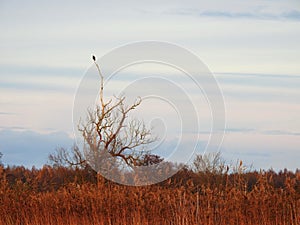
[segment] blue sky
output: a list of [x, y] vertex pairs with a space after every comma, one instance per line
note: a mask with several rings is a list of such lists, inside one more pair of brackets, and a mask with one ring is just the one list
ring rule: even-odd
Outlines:
[[0, 8], [0, 150], [4, 155], [2, 161], [7, 164], [41, 165], [46, 162], [48, 153], [53, 151], [57, 147], [71, 147], [73, 135], [72, 112], [74, 95], [81, 78], [91, 65], [90, 55], [94, 53], [99, 57], [114, 48], [129, 42], [145, 40], [160, 40], [178, 44], [194, 52], [209, 68], [215, 75], [223, 92], [226, 106], [227, 130], [221, 150], [224, 157], [229, 161], [241, 159], [257, 168], [288, 168], [293, 170], [300, 167], [298, 160], [300, 156], [300, 41], [300, 1], [285, 0], [244, 1], [229, 1], [153, 1], [149, 2], [141, 1], [63, 1], [0, 1]]

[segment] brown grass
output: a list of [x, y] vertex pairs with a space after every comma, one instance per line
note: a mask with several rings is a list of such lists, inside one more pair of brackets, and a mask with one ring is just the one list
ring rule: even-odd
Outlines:
[[192, 225], [199, 224], [216, 225], [214, 224], [261, 225], [277, 224], [284, 225], [295, 225], [300, 224], [300, 190], [299, 173], [293, 173], [285, 172], [279, 175], [273, 172], [263, 173], [234, 174], [230, 175], [224, 174], [218, 177], [219, 182], [208, 183], [203, 182], [205, 176], [215, 177], [213, 174], [195, 174], [190, 171], [182, 171], [166, 182], [155, 185], [143, 187], [130, 187], [114, 184], [103, 179], [96, 179], [96, 175], [87, 170], [72, 170], [64, 168], [55, 169], [48, 167], [38, 170], [34, 169], [30, 170], [22, 168], [0, 168], [0, 225], [42, 225], [55, 224], [74, 225], [78, 224], [83, 225], [87, 224], [100, 225], [120, 224], [125, 225], [169, 224]]

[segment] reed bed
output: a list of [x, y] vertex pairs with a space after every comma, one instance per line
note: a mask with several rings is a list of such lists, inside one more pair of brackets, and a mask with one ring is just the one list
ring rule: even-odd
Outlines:
[[[39, 170], [35, 169], [30, 170], [23, 168], [0, 168], [0, 225], [77, 225], [119, 225], [150, 225], [154, 224], [169, 225], [226, 225], [230, 224], [243, 225], [295, 225], [300, 224], [300, 188], [299, 173], [283, 172], [279, 174], [273, 172], [240, 174], [225, 174], [216, 176], [212, 174], [196, 174], [190, 171], [182, 171], [163, 183], [142, 187], [131, 187], [115, 184], [104, 179], [100, 179], [90, 171], [45, 167]], [[205, 175], [214, 178], [212, 183], [204, 182]]]

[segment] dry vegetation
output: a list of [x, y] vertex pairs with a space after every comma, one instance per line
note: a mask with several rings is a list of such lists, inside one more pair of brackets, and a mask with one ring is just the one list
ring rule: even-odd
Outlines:
[[137, 225], [158, 224], [206, 224], [210, 225], [217, 224], [225, 224], [252, 225], [286, 224], [293, 225], [300, 224], [300, 171], [294, 173], [285, 171], [277, 173], [270, 171], [262, 173], [256, 172], [250, 172], [242, 174], [234, 173], [213, 174], [209, 172], [201, 172], [195, 173], [188, 169], [183, 169], [170, 179], [156, 185], [141, 187], [130, 187], [115, 184], [97, 176], [90, 168], [80, 169], [70, 169], [62, 167], [55, 168], [47, 166], [41, 169], [33, 169], [29, 170], [22, 167], [4, 168], [0, 166], [0, 225], [19, 225], [62, 224], [66, 225], [87, 224], [101, 225], [118, 224], [126, 225], [131, 224]]

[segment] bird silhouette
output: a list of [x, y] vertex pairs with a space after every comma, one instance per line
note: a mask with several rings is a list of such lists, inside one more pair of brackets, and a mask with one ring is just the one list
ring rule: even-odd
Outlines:
[[93, 61], [96, 61], [96, 57], [97, 56], [93, 55], [92, 56]]

